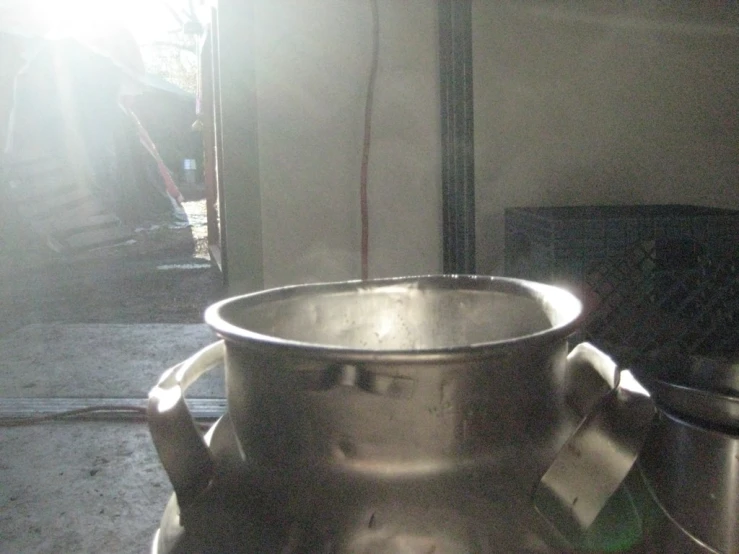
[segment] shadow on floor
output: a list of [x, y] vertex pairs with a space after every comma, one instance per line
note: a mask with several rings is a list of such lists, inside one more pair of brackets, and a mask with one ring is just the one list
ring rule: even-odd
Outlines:
[[[193, 221], [190, 226], [161, 221], [136, 229], [133, 240], [114, 247], [63, 255], [54, 252], [32, 236], [0, 245], [0, 299], [4, 316], [0, 321], [0, 336], [32, 323], [201, 323], [204, 309], [223, 295], [222, 276], [206, 257], [208, 252], [203, 247], [203, 221]], [[199, 203], [191, 203], [196, 211]]]

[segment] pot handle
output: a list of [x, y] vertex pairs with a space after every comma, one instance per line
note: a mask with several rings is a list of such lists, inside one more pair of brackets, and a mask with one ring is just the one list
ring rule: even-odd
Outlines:
[[574, 432], [565, 443], [535, 489], [533, 497], [534, 506], [563, 536], [572, 542], [578, 542], [626, 477], [636, 460], [649, 431], [656, 412], [655, 405], [648, 392], [642, 387], [629, 370], [618, 368], [612, 359], [591, 344], [583, 343], [573, 349], [567, 358], [566, 401], [582, 419]]
[[171, 368], [164, 373], [157, 384], [149, 393], [147, 412], [149, 428], [158, 454], [172, 484], [181, 506], [192, 500], [209, 486], [214, 470], [214, 464], [209, 450], [189, 411], [184, 399], [184, 393], [188, 387], [202, 375], [223, 361], [225, 350], [224, 341], [218, 341], [204, 348], [185, 361]]

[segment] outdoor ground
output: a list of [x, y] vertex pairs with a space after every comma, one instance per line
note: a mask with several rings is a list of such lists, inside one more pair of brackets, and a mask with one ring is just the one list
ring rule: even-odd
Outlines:
[[[61, 402], [82, 406], [120, 404], [144, 407], [148, 392], [165, 370], [216, 339], [214, 334], [202, 323], [202, 311], [222, 294], [220, 272], [211, 266], [206, 247], [204, 201], [186, 202], [189, 224], [176, 223], [172, 220], [151, 221], [134, 231], [134, 242], [72, 255], [58, 255], [33, 235], [0, 244], [0, 554], [27, 554], [107, 552], [125, 554], [147, 552], [172, 489], [144, 421], [121, 419], [121, 414], [107, 413], [104, 420], [45, 421], [16, 427], [18, 414], [28, 417], [56, 412]], [[188, 398], [220, 399], [224, 394], [222, 371], [213, 370], [188, 391]], [[189, 269], [168, 269], [175, 265], [193, 266]]]
[[[31, 323], [201, 323], [203, 309], [222, 295], [221, 276], [218, 270], [211, 266], [207, 248], [205, 208], [204, 200], [192, 200], [184, 204], [190, 224], [176, 223], [172, 220], [152, 221], [135, 230], [133, 240], [121, 245], [74, 254], [58, 254], [47, 247], [43, 241], [30, 236], [13, 244], [0, 244], [0, 337]], [[189, 269], [176, 269], [174, 265], [190, 265]]]

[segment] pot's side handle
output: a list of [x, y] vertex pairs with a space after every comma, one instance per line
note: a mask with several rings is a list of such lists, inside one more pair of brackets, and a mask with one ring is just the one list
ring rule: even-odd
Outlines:
[[225, 348], [223, 341], [218, 341], [204, 348], [188, 359], [165, 372], [155, 387], [150, 391], [147, 410], [149, 428], [158, 454], [172, 484], [181, 506], [186, 504], [207, 488], [212, 478], [214, 466], [210, 452], [187, 407], [184, 397], [185, 390], [203, 374], [223, 361]]
[[651, 427], [656, 410], [648, 392], [638, 383], [629, 370], [620, 370], [608, 356], [589, 343], [581, 343], [567, 357], [567, 370], [569, 374], [568, 402], [583, 419], [561, 449], [534, 491], [533, 501], [536, 508], [552, 525], [571, 541], [576, 542], [594, 521], [604, 506], [626, 477], [636, 460]]

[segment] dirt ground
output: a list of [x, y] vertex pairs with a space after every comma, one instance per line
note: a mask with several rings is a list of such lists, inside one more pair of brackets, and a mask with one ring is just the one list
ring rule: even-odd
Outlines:
[[[22, 243], [0, 245], [0, 336], [31, 323], [201, 323], [203, 309], [222, 296], [222, 275], [210, 262], [207, 247], [205, 209], [204, 200], [193, 200], [183, 204], [190, 222], [182, 224], [171, 219], [148, 222], [134, 231], [133, 239], [120, 245], [74, 254], [58, 254], [46, 246], [42, 240], [29, 235]], [[189, 269], [176, 269], [173, 265], [190, 265]]]

